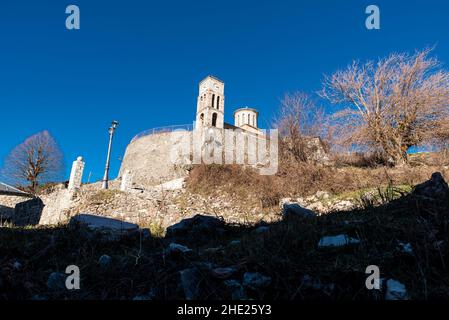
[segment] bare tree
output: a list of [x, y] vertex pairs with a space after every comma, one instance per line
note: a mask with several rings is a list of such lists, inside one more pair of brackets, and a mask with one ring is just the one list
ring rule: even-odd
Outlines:
[[337, 72], [331, 76], [325, 77], [322, 95], [334, 103], [347, 105], [344, 110], [335, 114], [336, 121], [339, 126], [339, 133], [343, 143], [365, 147], [371, 150], [380, 151], [391, 161], [396, 165], [407, 164], [407, 152], [411, 147], [426, 143], [436, 139], [447, 139], [448, 135], [449, 107], [449, 73], [441, 69], [438, 60], [429, 56], [431, 50], [427, 49], [411, 55], [404, 53], [400, 54], [396, 53], [375, 63], [370, 61], [362, 65], [356, 61], [345, 70]]
[[283, 138], [284, 147], [299, 161], [307, 161], [309, 148], [308, 142], [311, 137], [317, 137], [321, 136], [325, 133], [326, 123], [324, 109], [320, 107], [306, 94], [302, 92], [296, 92], [292, 94], [286, 94], [281, 101], [279, 114], [274, 124], [278, 128], [280, 133]]
[[30, 192], [36, 193], [39, 185], [44, 183], [57, 181], [62, 175], [64, 167], [63, 164], [63, 155], [57, 144], [48, 131], [43, 131], [28, 138], [22, 143], [13, 149], [5, 159], [2, 174], [10, 181], [18, 186], [27, 186]]

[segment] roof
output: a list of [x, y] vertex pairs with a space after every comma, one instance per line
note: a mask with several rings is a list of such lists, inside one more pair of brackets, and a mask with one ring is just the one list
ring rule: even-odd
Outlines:
[[212, 75], [210, 75], [206, 76], [202, 81], [201, 79], [200, 84], [209, 78], [211, 78], [224, 84], [224, 81], [223, 81], [217, 77], [216, 77]]
[[243, 107], [243, 108], [236, 109], [233, 114], [234, 114], [234, 117], [236, 113], [242, 111], [251, 111], [257, 113], [255, 114], [259, 114], [258, 110], [254, 108], [247, 107]]
[[0, 182], [0, 195], [16, 196], [31, 197], [31, 195], [18, 189], [8, 185]]

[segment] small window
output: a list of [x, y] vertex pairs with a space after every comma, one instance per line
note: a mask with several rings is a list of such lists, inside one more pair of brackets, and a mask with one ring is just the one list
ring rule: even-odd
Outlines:
[[216, 127], [217, 123], [217, 113], [213, 113], [212, 120], [212, 126], [215, 127]]
[[215, 94], [213, 94], [212, 97], [212, 108], [216, 107], [214, 106], [215, 100]]
[[217, 96], [217, 108], [219, 111], [220, 106], [219, 108], [220, 102], [220, 96]]

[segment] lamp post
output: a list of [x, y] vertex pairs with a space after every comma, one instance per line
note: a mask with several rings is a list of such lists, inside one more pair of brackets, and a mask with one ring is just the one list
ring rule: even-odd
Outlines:
[[108, 182], [109, 178], [108, 178], [110, 163], [110, 159], [112, 147], [113, 136], [116, 129], [119, 123], [116, 121], [112, 121], [111, 127], [109, 129], [109, 143], [107, 157], [105, 169], [102, 186], [102, 189], [108, 189]]

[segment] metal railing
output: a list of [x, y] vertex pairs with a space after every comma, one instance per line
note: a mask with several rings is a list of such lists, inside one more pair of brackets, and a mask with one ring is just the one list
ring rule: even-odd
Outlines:
[[172, 132], [176, 130], [180, 130], [191, 131], [194, 129], [194, 124], [186, 124], [184, 125], [176, 125], [160, 127], [149, 129], [142, 132], [136, 135], [131, 141], [131, 143], [143, 137], [150, 135], [168, 132]]

